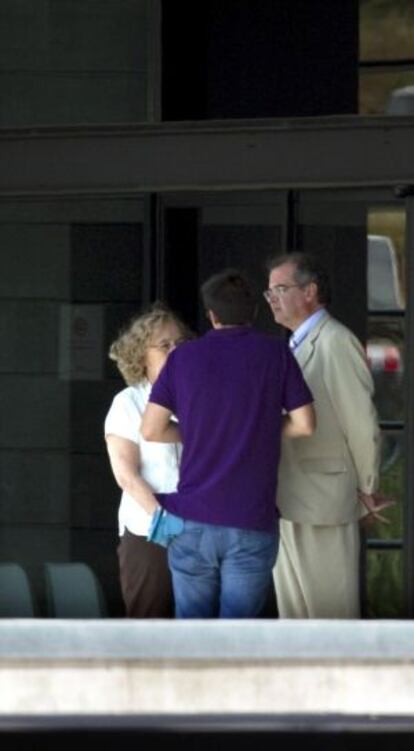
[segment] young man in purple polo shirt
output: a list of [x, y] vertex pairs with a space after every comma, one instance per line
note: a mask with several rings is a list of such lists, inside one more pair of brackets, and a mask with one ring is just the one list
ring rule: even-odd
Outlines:
[[[172, 353], [153, 387], [141, 429], [145, 440], [165, 442], [183, 440], [183, 451], [178, 489], [173, 493], [156, 495], [162, 507], [183, 520], [181, 531], [168, 546], [169, 565], [172, 573], [177, 618], [253, 618], [259, 615], [265, 602], [278, 547], [278, 515], [275, 503], [281, 432], [292, 437], [308, 436], [315, 430], [312, 397], [294, 357], [285, 342], [254, 330], [252, 326], [256, 305], [249, 284], [240, 272], [229, 269], [210, 278], [201, 288], [203, 303], [213, 328], [201, 338], [183, 344]], [[179, 428], [171, 420], [172, 414], [178, 416]]]

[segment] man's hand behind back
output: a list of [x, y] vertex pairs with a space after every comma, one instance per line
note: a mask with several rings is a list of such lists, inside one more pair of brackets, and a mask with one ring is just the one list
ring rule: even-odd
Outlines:
[[358, 491], [359, 498], [369, 513], [361, 520], [361, 521], [364, 526], [369, 526], [373, 523], [378, 521], [389, 525], [391, 520], [379, 513], [385, 509], [396, 505], [395, 501], [385, 497], [378, 493], [367, 494], [360, 491]]

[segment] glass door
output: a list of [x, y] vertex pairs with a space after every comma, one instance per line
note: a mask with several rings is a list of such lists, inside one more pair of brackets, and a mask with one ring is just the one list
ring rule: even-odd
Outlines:
[[167, 195], [162, 198], [163, 208], [163, 252], [160, 267], [160, 294], [187, 319], [194, 329], [201, 333], [207, 329], [207, 321], [199, 300], [199, 289], [202, 282], [212, 274], [226, 267], [235, 267], [245, 270], [256, 290], [260, 303], [256, 322], [259, 328], [273, 332], [277, 331], [261, 293], [267, 284], [267, 260], [273, 256], [287, 250], [287, 232], [288, 220], [286, 191], [241, 191], [227, 193], [220, 192]]
[[390, 523], [378, 523], [362, 529], [363, 544], [361, 565], [362, 613], [366, 618], [400, 618], [406, 615], [409, 607], [404, 579], [404, 565], [412, 556], [411, 545], [404, 531], [407, 524], [408, 489], [407, 454], [405, 448], [405, 427], [407, 418], [406, 313], [406, 205], [389, 190], [304, 191], [299, 194], [297, 218], [301, 249], [317, 251], [329, 259], [334, 287], [334, 314], [354, 331], [364, 343], [375, 387], [375, 401], [382, 433], [382, 455], [380, 475], [380, 492], [397, 503], [384, 513]]

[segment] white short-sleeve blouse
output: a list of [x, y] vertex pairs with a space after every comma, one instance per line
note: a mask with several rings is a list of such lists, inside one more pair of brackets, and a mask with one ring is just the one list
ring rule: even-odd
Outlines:
[[[179, 464], [182, 448], [181, 444], [173, 444], [150, 442], [145, 441], [140, 434], [140, 427], [143, 413], [149, 397], [151, 386], [149, 382], [145, 382], [125, 388], [115, 396], [105, 420], [104, 430], [106, 435], [110, 434], [122, 437], [131, 441], [139, 446], [141, 462], [140, 474], [155, 492], [171, 492], [176, 490], [178, 479]], [[137, 535], [146, 535], [151, 516], [130, 496], [123, 491], [118, 514], [119, 534], [123, 535], [125, 528]]]

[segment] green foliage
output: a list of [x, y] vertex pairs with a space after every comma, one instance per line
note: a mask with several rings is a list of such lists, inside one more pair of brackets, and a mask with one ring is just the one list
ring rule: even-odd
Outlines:
[[[360, 61], [374, 60], [389, 61], [401, 59], [414, 59], [414, 2], [410, 0], [360, 0]], [[360, 76], [359, 109], [361, 114], [382, 114], [386, 111], [387, 103], [389, 96], [394, 89], [414, 84], [414, 71], [384, 72], [370, 72], [362, 70]]]
[[382, 15], [395, 14], [403, 15], [410, 12], [412, 5], [411, 0], [360, 0], [360, 14], [369, 18], [374, 18]]
[[[366, 560], [367, 615], [370, 618], [404, 618], [403, 575], [402, 550], [368, 550]], [[403, 482], [403, 460], [401, 455], [382, 475], [381, 482], [381, 491], [384, 495], [398, 501], [396, 506], [386, 510], [383, 514], [391, 521], [389, 525], [381, 523], [374, 525], [369, 531], [369, 537], [382, 539], [395, 540], [401, 538], [403, 525], [402, 512]]]
[[368, 600], [367, 617], [377, 619], [404, 618], [402, 552], [397, 550], [387, 551], [383, 550], [379, 551], [370, 550], [367, 556], [367, 578]]

